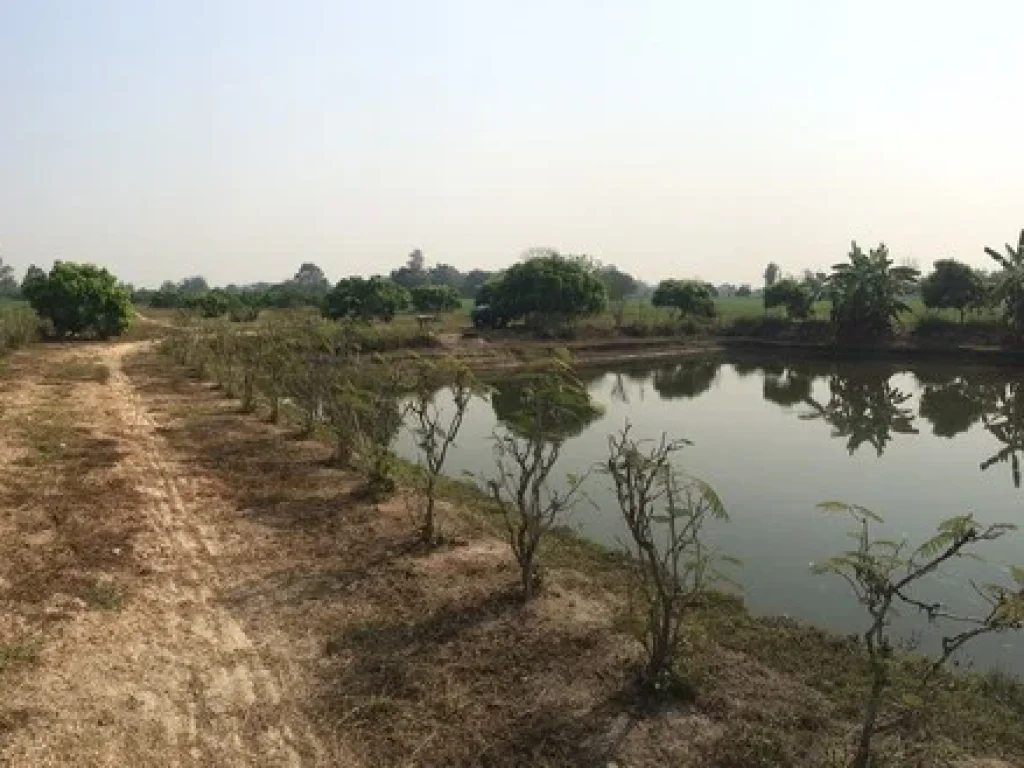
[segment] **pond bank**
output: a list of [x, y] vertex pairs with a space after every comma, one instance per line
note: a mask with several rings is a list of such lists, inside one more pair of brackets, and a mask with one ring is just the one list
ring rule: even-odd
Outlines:
[[813, 342], [783, 341], [753, 337], [721, 337], [668, 337], [645, 339], [594, 339], [558, 342], [543, 340], [514, 341], [502, 340], [491, 342], [481, 338], [465, 339], [444, 344], [438, 350], [453, 354], [479, 372], [503, 372], [528, 369], [539, 360], [557, 350], [569, 351], [577, 368], [660, 361], [691, 356], [753, 353], [761, 355], [777, 352], [791, 358], [903, 360], [945, 360], [996, 365], [1024, 365], [1024, 349], [977, 345], [943, 345], [903, 340], [887, 344], [848, 346]]

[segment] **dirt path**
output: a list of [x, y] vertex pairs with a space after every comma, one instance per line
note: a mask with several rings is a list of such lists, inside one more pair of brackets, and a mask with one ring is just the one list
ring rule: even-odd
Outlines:
[[90, 414], [90, 427], [116, 440], [121, 459], [111, 469], [141, 499], [134, 514], [139, 527], [132, 552], [140, 575], [120, 610], [97, 612], [72, 602], [69, 619], [47, 639], [40, 664], [8, 697], [5, 704], [17, 711], [37, 713], [27, 725], [11, 733], [0, 753], [0, 764], [15, 766], [75, 765], [80, 766], [141, 765], [294, 766], [324, 764], [323, 750], [313, 730], [289, 695], [288, 649], [268, 650], [262, 637], [260, 649], [220, 599], [223, 580], [221, 554], [229, 545], [217, 524], [218, 517], [233, 511], [193, 473], [181, 473], [167, 450], [157, 424], [122, 371], [122, 358], [133, 351], [133, 344], [99, 348], [99, 364], [107, 366], [110, 376], [105, 385], [81, 388], [83, 413]]

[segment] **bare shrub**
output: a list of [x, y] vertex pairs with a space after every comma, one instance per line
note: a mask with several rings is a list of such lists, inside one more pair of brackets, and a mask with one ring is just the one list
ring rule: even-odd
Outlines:
[[[848, 514], [857, 521], [856, 548], [829, 559], [815, 568], [816, 572], [836, 574], [844, 579], [870, 616], [870, 625], [862, 636], [870, 664], [871, 684], [867, 694], [852, 767], [867, 768], [873, 764], [872, 741], [876, 735], [892, 730], [906, 721], [909, 714], [924, 705], [928, 687], [951, 657], [973, 639], [979, 636], [1024, 628], [1024, 568], [1010, 568], [1015, 586], [989, 585], [974, 588], [986, 609], [976, 616], [953, 613], [941, 604], [921, 600], [912, 593], [912, 589], [950, 560], [971, 555], [972, 545], [997, 539], [1016, 528], [1008, 524], [980, 525], [971, 514], [953, 517], [940, 524], [937, 535], [912, 550], [906, 540], [896, 541], [871, 538], [870, 525], [884, 521], [865, 507], [836, 502], [819, 505], [824, 511]], [[954, 631], [942, 638], [942, 650], [923, 668], [918, 693], [904, 694], [889, 722], [880, 722], [887, 692], [891, 686], [894, 652], [890, 629], [891, 620], [900, 606], [921, 610], [932, 622], [947, 621]]]
[[[450, 448], [454, 445], [470, 402], [480, 387], [469, 368], [457, 360], [446, 359], [439, 362], [421, 358], [416, 362], [413, 393], [409, 401], [409, 413], [412, 418], [412, 430], [420, 455], [418, 462], [421, 496], [417, 496], [411, 504], [421, 540], [430, 547], [437, 539], [436, 508], [437, 489]], [[438, 393], [444, 393], [449, 401], [444, 409], [438, 405]]]
[[504, 425], [495, 430], [494, 442], [497, 476], [487, 481], [489, 492], [503, 515], [509, 543], [519, 568], [523, 599], [529, 601], [541, 579], [536, 564], [536, 554], [542, 538], [577, 502], [584, 476], [568, 475], [563, 490], [553, 487], [551, 476], [566, 437], [579, 431], [598, 411], [591, 403], [585, 388], [573, 374], [565, 361], [553, 360], [543, 368], [517, 383], [513, 389], [494, 393], [496, 411], [504, 411]]
[[651, 694], [683, 689], [690, 682], [678, 671], [688, 613], [697, 606], [709, 587], [723, 577], [717, 567], [725, 558], [704, 542], [704, 528], [710, 520], [728, 520], [722, 501], [707, 483], [680, 473], [673, 464], [675, 456], [689, 443], [682, 440], [671, 441], [664, 435], [657, 441], [635, 439], [628, 423], [619, 433], [609, 437], [609, 457], [602, 470], [613, 480], [617, 503], [629, 532], [635, 585], [642, 607], [639, 635], [645, 650], [645, 660], [641, 675], [641, 685]]

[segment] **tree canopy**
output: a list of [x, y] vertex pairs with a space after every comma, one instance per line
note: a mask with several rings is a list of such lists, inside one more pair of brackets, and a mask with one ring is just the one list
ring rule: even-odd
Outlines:
[[478, 294], [478, 304], [488, 304], [494, 314], [508, 322], [522, 319], [534, 327], [549, 328], [573, 322], [581, 317], [600, 313], [607, 305], [607, 292], [604, 284], [584, 260], [562, 255], [554, 251], [535, 252], [535, 255], [510, 267], [502, 277], [486, 284]]
[[35, 266], [29, 268], [22, 286], [22, 293], [40, 317], [52, 324], [53, 332], [60, 337], [93, 335], [103, 338], [119, 335], [127, 329], [132, 315], [132, 310], [129, 291], [119, 285], [117, 278], [105, 269], [94, 265], [56, 261], [48, 275]]
[[1020, 234], [1017, 248], [1007, 244], [1005, 257], [993, 248], [986, 247], [985, 251], [1002, 269], [993, 288], [992, 298], [995, 303], [1003, 306], [1005, 317], [1017, 341], [1024, 341], [1024, 228]]
[[781, 306], [785, 308], [789, 317], [793, 319], [805, 319], [810, 316], [814, 301], [814, 296], [809, 289], [792, 278], [786, 278], [776, 282], [765, 289], [763, 299], [765, 308], [769, 309]]
[[921, 281], [921, 291], [923, 303], [930, 309], [949, 308], [959, 310], [961, 322], [963, 322], [966, 310], [979, 305], [984, 297], [984, 286], [980, 276], [968, 265], [952, 259], [934, 261], [934, 271]]
[[457, 310], [461, 305], [459, 292], [453, 287], [448, 285], [435, 285], [430, 284], [414, 287], [410, 293], [412, 304], [418, 312], [451, 312]]
[[609, 300], [618, 302], [636, 293], [639, 284], [636, 278], [613, 265], [609, 265], [601, 268], [598, 273], [600, 279], [604, 283]]
[[374, 276], [368, 279], [360, 277], [351, 277], [340, 280], [327, 296], [325, 302], [325, 314], [335, 319], [355, 319], [365, 321], [379, 319], [389, 322], [399, 312], [407, 308], [410, 302], [409, 292], [397, 283], [379, 276]]
[[0, 298], [12, 298], [18, 296], [20, 292], [18, 281], [14, 276], [14, 270], [9, 264], [5, 264], [2, 257], [0, 257]]
[[832, 318], [838, 337], [844, 340], [873, 340], [891, 333], [900, 313], [909, 311], [909, 306], [902, 300], [917, 286], [918, 270], [904, 266], [896, 266], [884, 244], [866, 254], [854, 241], [849, 256], [849, 263], [835, 264], [826, 286], [826, 293], [832, 302]]
[[668, 279], [661, 282], [656, 288], [652, 297], [652, 304], [657, 307], [665, 307], [675, 309], [681, 317], [690, 316], [711, 318], [715, 316], [715, 306], [714, 297], [710, 286], [700, 281]]

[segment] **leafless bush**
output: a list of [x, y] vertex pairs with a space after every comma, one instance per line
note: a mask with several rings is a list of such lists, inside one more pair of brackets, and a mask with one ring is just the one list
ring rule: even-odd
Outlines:
[[506, 423], [494, 432], [494, 445], [497, 473], [487, 484], [491, 495], [502, 513], [510, 545], [520, 570], [520, 579], [524, 601], [531, 599], [540, 580], [536, 562], [536, 554], [542, 538], [577, 502], [584, 476], [568, 475], [562, 490], [554, 487], [551, 476], [567, 435], [576, 431], [595, 411], [583, 386], [564, 362], [556, 360], [524, 381], [510, 394], [494, 393], [505, 401]]
[[[414, 390], [409, 402], [409, 412], [412, 417], [412, 429], [420, 455], [419, 462], [422, 496], [414, 498], [412, 505], [421, 540], [429, 547], [438, 537], [436, 518], [436, 505], [437, 489], [449, 451], [454, 444], [473, 396], [480, 388], [473, 374], [464, 364], [452, 359], [437, 362], [421, 358], [417, 363], [414, 374]], [[444, 409], [437, 402], [439, 393], [444, 393], [449, 401]]]
[[681, 688], [688, 681], [678, 671], [688, 613], [698, 604], [710, 585], [723, 578], [717, 566], [726, 559], [704, 542], [704, 528], [710, 520], [728, 520], [722, 501], [707, 483], [680, 473], [673, 464], [676, 455], [688, 442], [680, 440], [670, 441], [664, 434], [658, 442], [633, 438], [629, 423], [618, 434], [609, 437], [609, 457], [602, 470], [613, 480], [617, 502], [630, 535], [636, 585], [642, 607], [639, 635], [646, 650], [640, 683], [652, 694]]
[[[908, 714], [925, 703], [927, 687], [950, 658], [971, 640], [982, 635], [1024, 628], [1024, 568], [1010, 568], [1016, 586], [990, 585], [973, 588], [987, 609], [978, 616], [953, 613], [941, 604], [924, 601], [912, 595], [913, 588], [948, 561], [969, 555], [972, 545], [997, 539], [1016, 528], [1008, 524], [981, 525], [970, 515], [953, 517], [940, 524], [937, 535], [912, 550], [906, 540], [873, 539], [870, 534], [871, 523], [881, 523], [883, 519], [863, 507], [837, 502], [818, 505], [825, 511], [849, 514], [857, 521], [856, 548], [833, 557], [814, 568], [818, 573], [833, 573], [843, 578], [870, 615], [870, 624], [863, 637], [871, 668], [871, 684], [867, 695], [853, 763], [854, 768], [869, 768], [872, 764], [872, 743], [875, 735], [892, 730], [906, 720]], [[919, 682], [920, 692], [903, 695], [895, 714], [888, 722], [880, 722], [886, 693], [892, 684], [893, 644], [890, 634], [891, 619], [899, 606], [919, 609], [933, 622], [944, 621], [957, 630], [942, 638], [942, 651], [932, 659]]]

